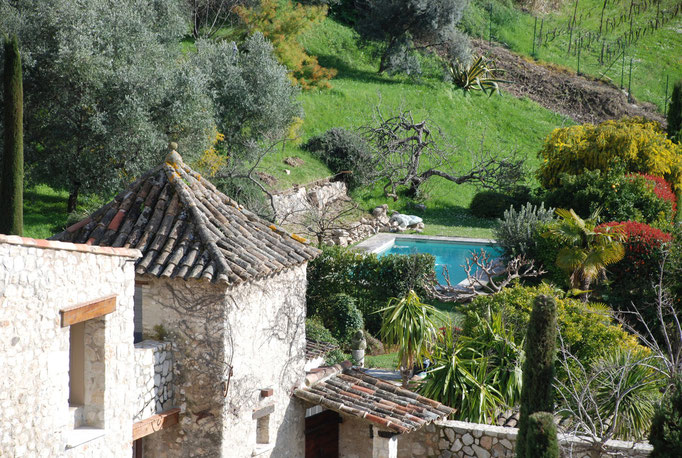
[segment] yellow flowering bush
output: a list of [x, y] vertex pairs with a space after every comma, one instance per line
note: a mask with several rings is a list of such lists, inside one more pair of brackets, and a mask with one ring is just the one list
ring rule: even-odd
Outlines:
[[658, 122], [650, 121], [637, 117], [602, 122], [598, 125], [587, 124], [555, 129], [547, 138], [539, 156], [543, 161], [538, 171], [538, 177], [545, 188], [554, 188], [560, 185], [561, 174], [579, 175], [586, 170], [599, 170], [606, 171], [619, 162], [623, 164], [627, 171], [664, 177], [677, 189], [682, 185], [682, 147], [669, 140]]

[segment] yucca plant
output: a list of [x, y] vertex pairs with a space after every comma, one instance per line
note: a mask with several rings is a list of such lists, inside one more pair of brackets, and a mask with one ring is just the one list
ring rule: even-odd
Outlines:
[[499, 78], [498, 75], [504, 72], [504, 70], [492, 67], [490, 61], [483, 56], [480, 56], [471, 63], [466, 66], [458, 61], [452, 62], [448, 62], [447, 67], [452, 79], [453, 83], [467, 93], [472, 90], [481, 91], [490, 96], [499, 91], [499, 87], [498, 83], [507, 83], [510, 82]]
[[442, 314], [433, 306], [422, 303], [414, 291], [410, 290], [406, 297], [400, 298], [391, 298], [387, 306], [376, 312], [384, 314], [380, 333], [384, 344], [398, 346], [398, 356], [403, 386], [407, 387], [408, 381], [412, 376], [415, 362], [429, 356], [430, 350], [437, 331], [437, 322], [443, 321]]

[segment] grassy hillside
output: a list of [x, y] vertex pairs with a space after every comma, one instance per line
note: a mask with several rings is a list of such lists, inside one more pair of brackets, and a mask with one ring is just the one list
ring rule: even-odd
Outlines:
[[[564, 0], [556, 10], [533, 15], [510, 7], [508, 0], [492, 0], [493, 11], [492, 16], [487, 9], [491, 0], [472, 0], [471, 6], [462, 24], [470, 33], [488, 39], [490, 32], [490, 17], [493, 24], [492, 31], [493, 39], [508, 46], [517, 53], [530, 55], [533, 48], [533, 36], [536, 16], [538, 17], [536, 35], [536, 58], [576, 70], [578, 63], [576, 40], [583, 39], [580, 54], [580, 71], [585, 74], [606, 79], [620, 87], [622, 73], [624, 86], [628, 87], [630, 63], [632, 57], [632, 93], [636, 98], [656, 104], [662, 112], [665, 95], [666, 75], [670, 77], [670, 89], [675, 80], [682, 77], [682, 8], [676, 10], [679, 0], [662, 0], [658, 2], [637, 2], [630, 15], [631, 0], [607, 0], [606, 5], [604, 0]], [[622, 45], [625, 41], [625, 67], [623, 72]], [[630, 39], [630, 17], [634, 36]], [[569, 54], [569, 39], [572, 45]]]
[[[516, 150], [529, 158], [529, 166], [534, 167], [538, 164], [535, 154], [547, 134], [556, 127], [571, 124], [570, 120], [555, 114], [528, 100], [519, 100], [507, 95], [488, 98], [479, 94], [467, 95], [441, 80], [440, 69], [435, 61], [426, 59], [424, 63], [424, 74], [419, 82], [403, 77], [392, 77], [377, 74], [378, 59], [372, 56], [372, 50], [359, 47], [356, 35], [350, 28], [328, 19], [305, 37], [304, 44], [310, 53], [318, 56], [321, 64], [336, 68], [339, 73], [332, 81], [333, 89], [302, 93], [301, 99], [306, 115], [300, 134], [303, 140], [334, 127], [356, 128], [362, 125], [372, 123], [377, 105], [387, 114], [400, 109], [411, 110], [416, 119], [428, 119], [442, 128], [444, 134], [453, 146], [453, 153], [465, 171], [472, 154], [481, 148], [500, 153]], [[429, 198], [424, 216], [427, 226], [426, 233], [489, 236], [492, 222], [471, 217], [466, 210], [475, 190], [473, 186], [457, 185], [437, 177], [428, 187]], [[278, 187], [286, 187], [293, 183], [304, 183], [329, 173], [320, 162], [295, 145], [287, 145], [283, 150], [272, 155], [266, 162], [269, 172], [279, 179]], [[364, 208], [369, 208], [387, 201], [378, 189], [356, 191], [354, 196]], [[305, 166], [294, 169], [283, 164], [281, 160], [290, 155], [299, 156], [307, 162]], [[394, 203], [388, 202], [392, 209], [415, 212], [405, 200]], [[284, 173], [285, 167], [291, 170], [291, 176]]]

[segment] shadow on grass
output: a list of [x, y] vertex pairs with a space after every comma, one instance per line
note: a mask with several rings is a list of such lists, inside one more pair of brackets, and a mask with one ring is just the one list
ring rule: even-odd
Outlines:
[[467, 208], [460, 206], [441, 205], [428, 208], [420, 213], [414, 213], [424, 219], [425, 224], [459, 227], [466, 227], [486, 229], [491, 229], [495, 227], [496, 223], [494, 219], [479, 218], [472, 215]]
[[67, 220], [66, 205], [67, 201], [66, 197], [53, 192], [46, 192], [40, 188], [31, 188], [24, 191], [24, 229], [26, 237], [41, 238], [46, 238], [60, 231], [65, 227]]
[[345, 61], [334, 55], [317, 55], [319, 64], [325, 67], [337, 69], [338, 73], [334, 79], [347, 79], [359, 82], [368, 83], [391, 84], [401, 84], [401, 80], [392, 79], [381, 74], [364, 70], [360, 70], [351, 66]]

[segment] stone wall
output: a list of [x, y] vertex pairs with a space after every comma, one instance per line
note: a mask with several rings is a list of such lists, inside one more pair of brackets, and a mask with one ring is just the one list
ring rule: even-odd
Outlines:
[[284, 217], [288, 220], [295, 219], [296, 214], [301, 214], [309, 210], [311, 205], [320, 208], [324, 207], [327, 203], [343, 198], [347, 197], [347, 188], [345, 183], [339, 181], [333, 182], [327, 180], [323, 180], [300, 187], [298, 187], [273, 195], [273, 202], [275, 209], [276, 218], [281, 221]]
[[[448, 458], [452, 457], [475, 458], [504, 457], [514, 457], [514, 448], [518, 429], [447, 420], [428, 425], [420, 430], [400, 437], [398, 444], [398, 457], [439, 457]], [[649, 445], [618, 441], [609, 441], [606, 448], [607, 452], [595, 456], [610, 457], [644, 457], [649, 455], [652, 449]], [[586, 443], [572, 436], [559, 435], [563, 457], [589, 458], [592, 456], [587, 449]]]
[[137, 401], [135, 411], [134, 422], [146, 419], [153, 415], [163, 412], [173, 407], [173, 362], [170, 342], [160, 342], [152, 340], [146, 340], [135, 344], [135, 374]]
[[180, 425], [146, 437], [144, 442], [145, 452], [152, 456], [217, 456], [234, 457], [251, 456], [255, 452], [264, 457], [299, 457], [304, 455], [304, 409], [302, 403], [291, 397], [292, 389], [301, 383], [304, 377], [306, 264], [255, 281], [232, 288], [205, 282], [161, 279], [140, 279], [137, 286], [142, 289], [143, 329], [145, 336], [152, 336], [162, 329], [173, 346], [175, 403], [181, 410]]
[[[0, 367], [3, 373], [0, 379], [0, 456], [16, 457], [109, 456], [130, 456], [132, 444], [132, 419], [134, 414], [133, 319], [134, 259], [140, 254], [135, 250], [118, 250], [0, 235]], [[70, 387], [69, 361], [71, 327], [61, 327], [60, 309], [94, 300], [112, 294], [118, 295], [115, 312], [85, 322], [81, 329], [85, 346], [86, 370], [83, 382], [87, 404], [84, 409], [69, 408]], [[67, 449], [83, 431], [74, 429], [74, 423], [85, 422], [102, 430], [94, 432], [93, 440]]]

